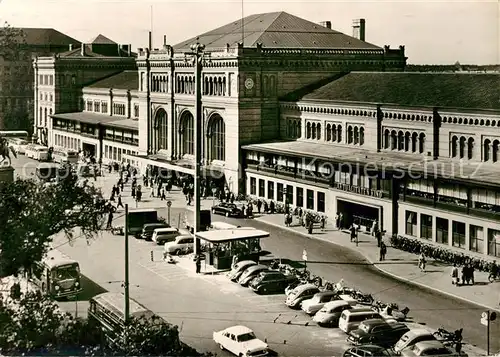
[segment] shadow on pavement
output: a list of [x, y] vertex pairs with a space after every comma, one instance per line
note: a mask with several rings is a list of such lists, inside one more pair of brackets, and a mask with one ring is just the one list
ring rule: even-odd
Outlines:
[[81, 282], [83, 290], [77, 297], [78, 302], [79, 301], [87, 301], [91, 299], [93, 297], [99, 294], [107, 292], [108, 290], [97, 284], [85, 276], [81, 274]]

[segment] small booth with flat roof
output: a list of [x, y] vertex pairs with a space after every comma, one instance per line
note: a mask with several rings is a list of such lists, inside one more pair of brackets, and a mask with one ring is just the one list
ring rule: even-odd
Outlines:
[[206, 253], [206, 261], [216, 269], [221, 270], [230, 268], [234, 257], [237, 256], [239, 260], [253, 260], [258, 262], [261, 250], [260, 239], [269, 237], [269, 233], [265, 231], [256, 229], [249, 227], [238, 227], [240, 228], [207, 231], [196, 233], [196, 237], [205, 242], [208, 246]]

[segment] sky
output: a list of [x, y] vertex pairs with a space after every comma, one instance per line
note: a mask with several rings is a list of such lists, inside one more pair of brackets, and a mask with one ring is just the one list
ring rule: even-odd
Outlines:
[[167, 43], [173, 45], [241, 18], [252, 14], [279, 11], [284, 11], [314, 22], [330, 20], [335, 30], [352, 35], [352, 19], [366, 18], [366, 41], [382, 46], [389, 45], [394, 48], [405, 44], [409, 64], [453, 64], [458, 61], [462, 64], [500, 64], [500, 0], [438, 1], [427, 0], [415, 1], [398, 0], [348, 1], [327, 0], [319, 1], [277, 0], [260, 0], [256, 1], [242, 0], [186, 0], [182, 1], [166, 0], [149, 1], [131, 0], [0, 0], [0, 22], [6, 21], [15, 27], [49, 27], [54, 28], [82, 42], [89, 42], [100, 33], [118, 43], [131, 45], [135, 49], [148, 46], [148, 31], [153, 30], [153, 48], [160, 48], [163, 43], [163, 36], [167, 35]]

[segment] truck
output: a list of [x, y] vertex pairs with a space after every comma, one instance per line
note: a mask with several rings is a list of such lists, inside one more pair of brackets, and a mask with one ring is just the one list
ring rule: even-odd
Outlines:
[[158, 213], [156, 209], [150, 208], [152, 209], [133, 209], [129, 210], [128, 215], [128, 233], [135, 236], [139, 236], [142, 232], [143, 226], [150, 223], [157, 223], [161, 222], [158, 216]]
[[[199, 231], [204, 231], [208, 230], [211, 225], [211, 211], [209, 210], [200, 210], [200, 224]], [[194, 233], [195, 216], [194, 211], [195, 210], [187, 209], [185, 213], [184, 222], [185, 227], [192, 233]]]

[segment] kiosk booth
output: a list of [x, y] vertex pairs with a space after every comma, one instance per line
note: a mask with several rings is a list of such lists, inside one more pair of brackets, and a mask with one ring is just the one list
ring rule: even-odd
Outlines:
[[234, 258], [237, 257], [238, 261], [245, 260], [253, 260], [258, 262], [261, 250], [260, 239], [269, 237], [269, 233], [265, 231], [259, 230], [249, 227], [242, 227], [240, 228], [208, 231], [196, 233], [196, 237], [205, 242], [208, 247], [205, 253], [205, 261], [210, 265], [219, 270], [230, 269]]

